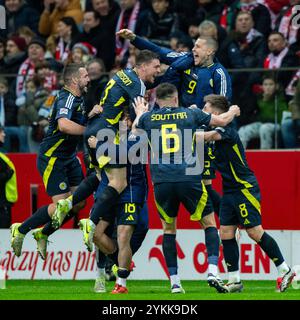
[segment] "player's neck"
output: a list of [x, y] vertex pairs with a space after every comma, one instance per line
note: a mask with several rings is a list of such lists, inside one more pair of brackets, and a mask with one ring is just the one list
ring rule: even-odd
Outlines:
[[209, 58], [205, 61], [204, 62], [201, 66], [202, 67], [207, 67], [211, 66], [214, 62], [213, 63], [213, 58]]
[[80, 90], [76, 87], [70, 86], [66, 86], [65, 84], [64, 88], [75, 96], [80, 97], [81, 95], [81, 94]]

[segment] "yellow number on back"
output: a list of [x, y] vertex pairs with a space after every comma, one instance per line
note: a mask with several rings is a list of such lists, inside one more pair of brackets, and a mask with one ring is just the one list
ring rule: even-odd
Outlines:
[[[177, 130], [177, 125], [175, 124], [166, 124], [161, 126], [162, 144], [162, 151], [164, 154], [167, 153], [174, 153], [178, 151], [180, 147], [180, 142], [179, 137], [177, 133], [175, 133]], [[167, 141], [173, 139], [174, 141], [174, 145], [173, 147], [169, 147]], [[166, 130], [172, 130], [172, 132], [170, 133]]]

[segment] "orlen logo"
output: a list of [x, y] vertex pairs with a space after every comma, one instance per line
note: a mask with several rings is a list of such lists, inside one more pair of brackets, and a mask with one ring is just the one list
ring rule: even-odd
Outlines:
[[6, 11], [4, 6], [0, 6], [0, 29], [6, 29]]
[[293, 7], [292, 14], [293, 18], [292, 19], [292, 26], [297, 29], [300, 27], [300, 5], [296, 5]]
[[[149, 253], [149, 261], [153, 258], [157, 258], [160, 263], [164, 271], [168, 278], [169, 278], [169, 274], [165, 259], [163, 253], [160, 248], [155, 247], [151, 249]], [[185, 255], [183, 251], [177, 241], [176, 240], [177, 256], [180, 259], [184, 259], [185, 257]], [[160, 235], [157, 239], [155, 243], [155, 245], [160, 245], [162, 246], [163, 239], [163, 235]]]
[[[242, 243], [240, 246], [240, 270], [242, 274], [258, 274], [262, 273], [269, 274], [270, 272], [270, 260], [267, 255], [263, 252], [258, 244]], [[196, 244], [192, 252], [192, 256], [188, 257], [184, 252], [186, 247], [180, 245], [176, 240], [177, 255], [178, 259], [183, 260], [190, 258], [195, 271], [200, 274], [207, 272], [208, 268], [208, 262], [207, 249], [205, 243], [200, 242]], [[162, 249], [163, 235], [159, 235], [155, 242], [155, 247], [150, 249], [148, 258], [149, 260], [154, 259], [158, 260], [165, 274], [169, 277], [167, 266], [165, 261]], [[223, 252], [223, 248], [224, 247], [220, 246], [220, 251], [219, 255], [218, 268], [220, 273], [226, 273], [226, 270]]]

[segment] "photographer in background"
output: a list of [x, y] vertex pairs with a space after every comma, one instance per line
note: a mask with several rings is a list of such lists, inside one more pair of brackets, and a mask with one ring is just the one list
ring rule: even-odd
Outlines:
[[[11, 161], [5, 154], [0, 151], [0, 228], [9, 228], [11, 224], [11, 209], [12, 205], [16, 202], [18, 197], [16, 175], [16, 171], [14, 165]], [[5, 141], [5, 135], [4, 128], [0, 125], [0, 149]]]

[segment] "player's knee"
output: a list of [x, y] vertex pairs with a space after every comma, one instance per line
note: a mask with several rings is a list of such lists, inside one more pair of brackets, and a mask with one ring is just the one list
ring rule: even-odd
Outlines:
[[235, 237], [235, 230], [237, 229], [231, 228], [225, 228], [221, 226], [220, 231], [220, 236], [221, 240], [225, 240], [232, 239]]
[[255, 227], [246, 229], [246, 231], [249, 237], [253, 240], [257, 242], [261, 239], [263, 232], [264, 232], [261, 226], [257, 226]]
[[110, 181], [109, 185], [115, 189], [119, 194], [123, 192], [126, 188], [127, 187], [127, 183], [126, 178], [124, 181], [123, 179], [117, 180], [118, 179]]
[[209, 227], [216, 227], [215, 216], [214, 218], [214, 213], [212, 213], [204, 217], [200, 220], [200, 222], [204, 229], [208, 228]]

